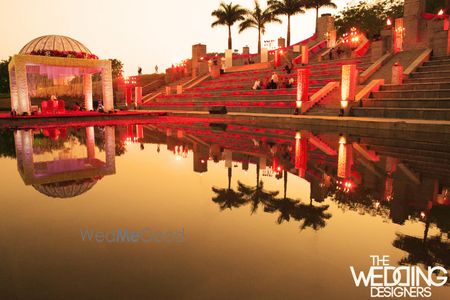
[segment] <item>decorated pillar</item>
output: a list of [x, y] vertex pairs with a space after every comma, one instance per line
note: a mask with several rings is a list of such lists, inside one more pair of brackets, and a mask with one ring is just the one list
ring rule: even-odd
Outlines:
[[275, 52], [274, 65], [277, 69], [281, 64], [281, 55], [283, 50], [276, 50]]
[[135, 105], [138, 106], [142, 104], [142, 87], [135, 87]]
[[15, 73], [17, 90], [18, 104], [18, 108], [17, 113], [20, 114], [26, 113], [29, 114], [31, 113], [30, 108], [30, 103], [28, 91], [27, 74], [26, 67], [25, 63], [20, 61], [16, 60], [15, 69]]
[[301, 132], [297, 132], [295, 136], [295, 167], [298, 171], [298, 173], [301, 178], [305, 178], [307, 167], [308, 144], [308, 141], [306, 136], [302, 136]]
[[18, 92], [17, 89], [15, 73], [15, 69], [11, 69], [9, 72], [10, 88], [11, 106], [11, 110], [17, 112], [18, 112], [19, 108]]
[[349, 103], [355, 100], [357, 85], [358, 76], [358, 72], [355, 63], [350, 65], [343, 65], [342, 67], [341, 98], [341, 115], [348, 115], [349, 111]]
[[103, 104], [105, 111], [112, 111], [114, 110], [113, 89], [112, 74], [111, 67], [111, 63], [109, 60], [102, 69], [101, 76], [102, 74], [102, 86], [103, 100]]
[[34, 155], [33, 146], [33, 132], [30, 130], [17, 130], [14, 134], [17, 162], [19, 171], [24, 179], [33, 178], [34, 174], [34, 166], [33, 153]]
[[84, 102], [84, 106], [87, 112], [93, 110], [93, 94], [92, 79], [92, 75], [90, 74], [84, 74], [83, 77], [83, 84]]
[[95, 134], [93, 125], [88, 127], [86, 127], [86, 138], [87, 154], [87, 158], [90, 159], [94, 159], [95, 157]]
[[353, 152], [352, 154], [353, 147], [351, 143], [347, 143], [345, 136], [341, 136], [339, 141], [338, 158], [338, 165], [337, 176], [342, 179], [349, 179], [351, 175], [351, 173], [353, 162]]
[[395, 20], [394, 40], [394, 53], [399, 53], [397, 52], [403, 51], [403, 41], [405, 32], [404, 27], [404, 20], [403, 18], [399, 18]]
[[296, 107], [295, 114], [299, 114], [301, 111], [302, 102], [307, 101], [308, 101], [309, 97], [309, 78], [310, 72], [308, 68], [302, 68], [297, 70], [297, 92]]
[[307, 45], [303, 45], [302, 47], [301, 45], [301, 61], [302, 65], [307, 65], [309, 62], [309, 47]]

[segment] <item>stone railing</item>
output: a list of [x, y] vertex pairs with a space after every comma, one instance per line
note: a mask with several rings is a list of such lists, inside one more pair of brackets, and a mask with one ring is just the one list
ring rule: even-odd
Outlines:
[[311, 96], [309, 101], [306, 101], [302, 102], [301, 112], [303, 114], [310, 110], [311, 108], [335, 89], [339, 87], [339, 82], [335, 81], [328, 83], [318, 91]]
[[359, 79], [359, 83], [362, 84], [364, 83], [377, 71], [386, 63], [386, 61], [392, 57], [392, 55], [391, 53], [387, 53], [378, 59], [364, 71], [360, 74]]
[[404, 76], [408, 76], [413, 72], [426, 61], [428, 61], [430, 57], [432, 50], [433, 49], [427, 48], [404, 70], [403, 74]]
[[375, 79], [365, 86], [356, 94], [355, 98], [355, 102], [358, 102], [362, 100], [363, 99], [367, 99], [370, 95], [370, 93], [377, 91], [381, 88], [379, 87], [384, 84], [384, 79]]

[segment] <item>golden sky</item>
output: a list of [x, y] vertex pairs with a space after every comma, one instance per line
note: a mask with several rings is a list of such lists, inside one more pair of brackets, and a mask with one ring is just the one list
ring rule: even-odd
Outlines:
[[[39, 36], [53, 34], [66, 35], [80, 41], [101, 58], [119, 58], [125, 65], [125, 74], [130, 75], [135, 74], [138, 66], [142, 66], [144, 74], [153, 72], [155, 64], [159, 66], [160, 71], [181, 60], [191, 56], [191, 44], [202, 43], [207, 44], [209, 51], [223, 51], [227, 46], [227, 29], [223, 27], [210, 28], [212, 21], [211, 12], [218, 7], [221, 0], [166, 0], [162, 1], [152, 0], [129, 0], [125, 1], [97, 0], [78, 0], [74, 1], [58, 0], [0, 0], [0, 10], [2, 14], [0, 21], [0, 35], [2, 39], [0, 50], [0, 60], [15, 54], [28, 42]], [[295, 16], [292, 20], [292, 42], [294, 43], [308, 37], [314, 32], [315, 11], [308, 11], [305, 15]], [[244, 45], [250, 46], [252, 52], [256, 52], [257, 30], [251, 29], [241, 34], [237, 34], [237, 25], [233, 28], [234, 48], [241, 50]], [[286, 23], [269, 25], [263, 40], [275, 39], [286, 34]], [[236, 0], [232, 2], [247, 7], [253, 6], [253, 0]], [[353, 0], [335, 0], [340, 9]], [[331, 12], [334, 10], [322, 9], [321, 13]], [[265, 6], [266, 0], [259, 1]]]

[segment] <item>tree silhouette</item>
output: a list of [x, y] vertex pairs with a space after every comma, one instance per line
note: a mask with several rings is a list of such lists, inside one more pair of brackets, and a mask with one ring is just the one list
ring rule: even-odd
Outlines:
[[228, 27], [228, 49], [232, 49], [232, 44], [231, 27], [238, 21], [244, 20], [244, 17], [247, 12], [247, 10], [243, 8], [239, 5], [233, 5], [233, 3], [226, 4], [222, 2], [217, 10], [214, 10], [211, 15], [217, 19], [210, 25], [213, 27], [220, 25], [224, 25]]
[[265, 26], [270, 23], [274, 22], [281, 23], [281, 21], [273, 12], [272, 8], [268, 7], [266, 9], [262, 9], [258, 1], [255, 0], [254, 4], [255, 6], [253, 10], [248, 12], [246, 18], [240, 23], [240, 27], [239, 32], [241, 32], [249, 28], [254, 28], [258, 30], [258, 53], [261, 53], [261, 35], [265, 33]]
[[287, 46], [290, 46], [291, 42], [291, 16], [299, 14], [304, 13], [305, 1], [301, 0], [268, 0], [268, 4], [276, 15], [286, 15], [288, 23], [287, 26]]
[[243, 196], [242, 192], [237, 192], [232, 189], [231, 188], [232, 168], [228, 168], [228, 188], [222, 188], [212, 187], [212, 191], [217, 195], [211, 200], [219, 205], [221, 210], [236, 208], [240, 207], [247, 203]]

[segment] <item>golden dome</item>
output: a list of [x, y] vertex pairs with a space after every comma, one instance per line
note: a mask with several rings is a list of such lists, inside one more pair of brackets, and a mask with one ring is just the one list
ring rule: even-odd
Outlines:
[[69, 37], [58, 35], [46, 35], [34, 39], [28, 43], [20, 50], [19, 54], [30, 54], [37, 51], [61, 51], [80, 52], [88, 54], [92, 54], [90, 50], [85, 46], [81, 43], [76, 40]]
[[32, 185], [36, 190], [45, 195], [50, 197], [57, 198], [72, 198], [80, 195], [88, 191], [97, 183], [98, 179], [89, 179], [68, 181], [53, 183], [36, 185]]

